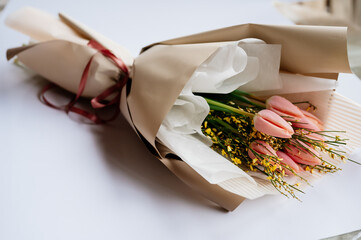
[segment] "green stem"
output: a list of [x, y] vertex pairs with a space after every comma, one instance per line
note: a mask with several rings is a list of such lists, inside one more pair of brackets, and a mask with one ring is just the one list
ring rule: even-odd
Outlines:
[[358, 162], [349, 158], [347, 158], [347, 160], [356, 164], [361, 165], [361, 163]]
[[224, 112], [230, 113], [233, 114], [233, 111], [230, 110], [223, 107], [216, 106], [211, 104], [209, 104], [211, 110], [219, 111]]
[[236, 90], [231, 93], [235, 93], [241, 96], [245, 96], [251, 98], [260, 102], [264, 104], [265, 101], [249, 93], [238, 90]]
[[232, 91], [229, 95], [233, 98], [242, 102], [258, 107], [264, 109], [266, 107], [264, 103], [259, 103], [252, 101], [251, 101], [248, 99], [244, 97], [239, 95], [235, 90], [233, 93]]
[[251, 96], [242, 96], [244, 95], [241, 91], [241, 93], [236, 92], [238, 91], [233, 91], [233, 92], [226, 94], [219, 94], [199, 93], [195, 94], [201, 96], [204, 98], [213, 99], [211, 100], [224, 102], [229, 101], [237, 101], [241, 103], [243, 103], [249, 106], [252, 106], [263, 109], [266, 108], [265, 104], [261, 101], [252, 99]]
[[230, 125], [226, 123], [220, 119], [216, 118], [208, 120], [208, 121], [212, 123], [215, 122], [224, 127], [230, 131], [238, 135], [240, 135], [239, 131], [238, 131]]
[[210, 106], [212, 105], [224, 108], [225, 109], [229, 110], [240, 115], [244, 115], [253, 118], [254, 116], [254, 114], [247, 112], [241, 109], [238, 109], [222, 103], [206, 98], [204, 98]]
[[241, 91], [237, 89], [232, 92], [235, 93], [241, 96], [250, 96], [252, 95], [246, 92], [242, 91]]

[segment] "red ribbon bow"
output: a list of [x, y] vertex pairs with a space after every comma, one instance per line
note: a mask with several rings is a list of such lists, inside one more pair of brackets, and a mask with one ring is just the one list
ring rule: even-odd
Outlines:
[[[121, 90], [125, 85], [129, 78], [129, 72], [127, 67], [121, 59], [116, 57], [114, 54], [99, 43], [94, 40], [90, 40], [87, 45], [97, 50], [106, 57], [112, 60], [119, 69], [123, 72], [122, 76], [117, 83], [103, 91], [102, 93], [92, 99], [91, 100], [91, 104], [94, 109], [104, 108], [116, 104], [116, 111], [113, 116], [109, 119], [103, 119], [95, 113], [91, 113], [87, 111], [74, 106], [82, 94], [85, 88], [87, 81], [90, 67], [93, 60], [95, 56], [95, 54], [90, 58], [83, 72], [76, 95], [69, 103], [63, 106], [57, 106], [51, 103], [47, 100], [45, 96], [45, 92], [55, 87], [57, 85], [51, 84], [44, 87], [41, 92], [40, 97], [45, 104], [51, 107], [56, 109], [63, 110], [67, 113], [72, 112], [80, 115], [90, 120], [96, 124], [104, 123], [112, 120], [116, 118], [119, 113], [119, 107]], [[117, 93], [115, 97], [111, 100], [103, 103], [105, 99], [115, 93]]]

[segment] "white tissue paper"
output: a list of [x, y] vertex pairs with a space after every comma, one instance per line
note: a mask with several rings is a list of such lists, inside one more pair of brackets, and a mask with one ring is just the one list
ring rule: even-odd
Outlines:
[[[234, 178], [243, 178], [253, 185], [257, 185], [254, 179], [238, 167], [210, 148], [212, 141], [205, 137], [201, 131], [201, 125], [209, 111], [209, 107], [206, 101], [201, 97], [193, 95], [193, 92], [214, 93], [228, 93], [233, 91], [238, 88], [242, 89], [242, 86], [248, 85], [247, 89], [256, 90], [271, 90], [282, 87], [279, 75], [279, 62], [273, 59], [280, 59], [280, 45], [274, 45], [266, 44], [262, 41], [257, 39], [247, 39], [236, 42], [228, 42], [223, 45], [202, 64], [197, 68], [179, 96], [174, 105], [165, 118], [158, 132], [157, 136], [163, 143], [203, 177], [212, 184], [216, 184]], [[274, 61], [267, 61], [272, 58]], [[267, 81], [266, 85], [262, 84]]]

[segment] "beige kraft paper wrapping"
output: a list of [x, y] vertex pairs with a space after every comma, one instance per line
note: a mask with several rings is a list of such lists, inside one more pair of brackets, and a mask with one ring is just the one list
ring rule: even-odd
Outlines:
[[[170, 40], [151, 45], [143, 49], [132, 65], [130, 60], [127, 65], [131, 67], [132, 81], [127, 83], [130, 90], [129, 94], [123, 89], [121, 97], [121, 111], [130, 124], [149, 148], [170, 170], [187, 184], [212, 201], [228, 210], [233, 210], [242, 202], [244, 198], [218, 185], [209, 183], [184, 162], [179, 159], [155, 137], [163, 120], [186, 83], [196, 68], [218, 49], [220, 42], [239, 40], [245, 38], [259, 38], [270, 44], [282, 44], [281, 70], [289, 72], [335, 79], [338, 72], [350, 72], [347, 56], [346, 41], [346, 28], [334, 27], [280, 26], [245, 24]], [[74, 93], [76, 93], [81, 73], [90, 57], [95, 51], [83, 43], [73, 41], [63, 33], [58, 36], [52, 36], [42, 42], [27, 47], [9, 50], [8, 58], [17, 55], [21, 62], [60, 86]], [[112, 84], [120, 73], [108, 59], [97, 53], [97, 61], [92, 63], [89, 82], [86, 88], [85, 96], [93, 97]], [[107, 41], [70, 18], [62, 15], [60, 23], [72, 29], [74, 34], [83, 39], [88, 40], [95, 37], [103, 46]], [[37, 12], [31, 9], [21, 13], [30, 17], [39, 16]], [[113, 52], [119, 57], [129, 57], [125, 52]], [[71, 64], [63, 63], [72, 58]], [[111, 51], [115, 45], [107, 45]], [[15, 26], [10, 20], [7, 25]], [[50, 61], [54, 56], [59, 56], [54, 60]], [[361, 132], [357, 127], [356, 131]]]
[[274, 2], [275, 8], [282, 14], [296, 24], [301, 25], [339, 26], [348, 26], [348, 35], [347, 39], [348, 43], [348, 54], [349, 62], [352, 72], [361, 79], [361, 65], [360, 61], [361, 43], [361, 0], [312, 0], [310, 1], [303, 1], [290, 3], [284, 2]]

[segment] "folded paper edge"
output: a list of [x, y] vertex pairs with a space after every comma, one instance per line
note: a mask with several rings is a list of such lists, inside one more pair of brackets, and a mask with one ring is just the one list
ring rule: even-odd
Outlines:
[[[199, 33], [150, 44], [142, 49], [141, 53], [156, 45], [162, 44], [166, 45], [189, 44], [225, 41], [234, 41], [246, 38], [256, 38], [264, 40], [269, 44], [282, 44], [283, 51], [287, 48], [288, 53], [283, 52], [281, 59], [281, 69], [295, 73], [334, 73], [341, 72], [350, 73], [351, 71], [348, 60], [347, 51], [347, 27], [313, 26], [285, 25], [272, 25], [247, 23]], [[313, 51], [304, 52], [305, 43], [313, 45]], [[312, 64], [312, 59], [317, 59], [318, 65]], [[327, 55], [327, 58], [321, 57]], [[324, 44], [326, 40], [328, 44]]]
[[176, 159], [168, 158], [160, 158], [160, 161], [173, 173], [186, 184], [209, 200], [217, 204], [228, 211], [232, 211], [238, 207], [245, 199], [245, 198], [225, 190], [219, 186], [215, 184], [210, 184], [194, 170], [188, 165], [184, 162]]
[[29, 49], [37, 45], [38, 44], [33, 44], [31, 45], [25, 46], [13, 48], [7, 49], [6, 53], [6, 57], [8, 61], [9, 60], [11, 59], [22, 52], [27, 50], [28, 49]]

